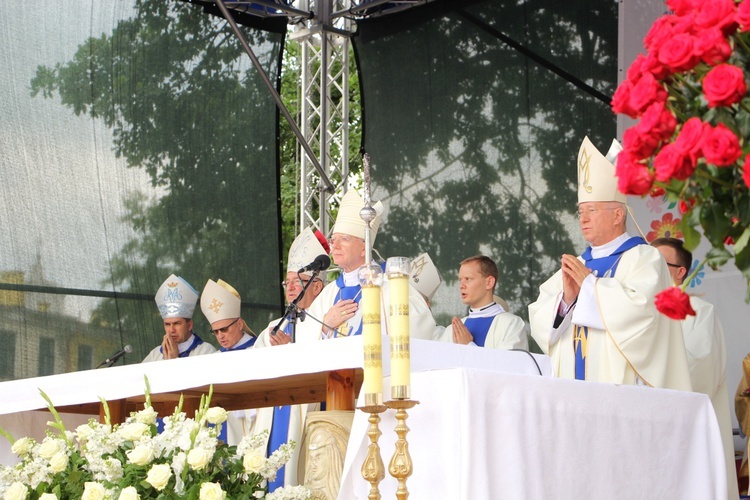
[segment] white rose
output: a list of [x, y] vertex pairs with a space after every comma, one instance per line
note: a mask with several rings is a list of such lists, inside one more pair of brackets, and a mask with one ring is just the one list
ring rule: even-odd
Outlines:
[[157, 464], [152, 466], [147, 474], [146, 481], [159, 491], [163, 490], [167, 485], [171, 476], [171, 470], [169, 464]]
[[76, 432], [79, 441], [86, 441], [90, 439], [94, 434], [94, 429], [90, 425], [86, 424], [82, 424], [77, 427], [75, 432]]
[[227, 494], [222, 490], [221, 486], [217, 483], [203, 483], [200, 488], [199, 499], [202, 500], [222, 500], [226, 498]]
[[141, 466], [149, 464], [153, 460], [154, 456], [153, 450], [150, 446], [146, 445], [138, 445], [132, 450], [127, 451], [126, 454], [130, 463]]
[[209, 423], [216, 425], [223, 423], [227, 420], [227, 414], [226, 410], [220, 407], [210, 407], [206, 413], [206, 418]]
[[55, 473], [61, 472], [66, 469], [69, 460], [68, 456], [65, 452], [61, 451], [53, 455], [49, 462], [51, 470]]
[[58, 498], [55, 494], [51, 493], [43, 493], [39, 498], [39, 500], [58, 500]]
[[20, 456], [27, 454], [33, 446], [33, 440], [27, 437], [24, 437], [14, 442], [11, 448], [12, 453], [16, 454]]
[[93, 482], [86, 482], [85, 485], [84, 491], [82, 495], [81, 500], [103, 500], [105, 497], [105, 489], [103, 485], [99, 483]]
[[19, 482], [14, 482], [6, 491], [3, 497], [4, 500], [23, 500], [27, 497], [28, 489], [25, 485]]
[[137, 422], [143, 423], [149, 425], [156, 425], [157, 414], [153, 407], [149, 406], [140, 411], [135, 414], [135, 418]]
[[139, 500], [140, 496], [138, 495], [137, 491], [133, 486], [129, 486], [121, 491], [120, 496], [119, 494], [118, 500]]
[[62, 449], [59, 440], [52, 438], [46, 438], [40, 447], [39, 451], [39, 455], [44, 458], [48, 460]]
[[134, 422], [125, 425], [120, 428], [120, 434], [125, 440], [136, 441], [150, 431], [150, 427], [144, 423], [138, 422]]
[[261, 451], [256, 449], [247, 453], [243, 458], [243, 466], [246, 473], [260, 473], [260, 472], [265, 464], [266, 460], [265, 456]]
[[187, 458], [187, 462], [193, 470], [200, 470], [204, 469], [211, 459], [213, 454], [212, 452], [203, 448], [194, 448], [188, 453]]

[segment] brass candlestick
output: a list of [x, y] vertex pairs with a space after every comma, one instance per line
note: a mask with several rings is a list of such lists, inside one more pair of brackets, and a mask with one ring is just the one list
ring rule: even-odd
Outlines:
[[382, 434], [379, 428], [379, 424], [381, 420], [379, 414], [387, 410], [387, 406], [380, 404], [376, 404], [357, 408], [370, 414], [368, 421], [370, 425], [367, 433], [371, 442], [368, 448], [367, 456], [362, 466], [361, 471], [363, 478], [371, 484], [371, 486], [368, 496], [368, 500], [380, 500], [379, 483], [385, 478], [385, 469], [378, 443], [379, 438]]
[[405, 422], [409, 415], [406, 410], [412, 408], [420, 402], [409, 399], [398, 399], [386, 402], [385, 404], [388, 408], [397, 410], [396, 413], [397, 424], [395, 428], [398, 439], [395, 445], [395, 449], [394, 454], [389, 464], [389, 473], [398, 480], [398, 485], [395, 497], [399, 500], [406, 500], [409, 495], [406, 485], [407, 478], [412, 474], [413, 468], [412, 460], [408, 448], [408, 443], [406, 439], [406, 435], [409, 429]]

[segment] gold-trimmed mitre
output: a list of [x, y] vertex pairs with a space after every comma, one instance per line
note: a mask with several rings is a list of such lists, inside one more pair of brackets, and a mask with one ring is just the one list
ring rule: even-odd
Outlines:
[[596, 148], [586, 135], [580, 147], [577, 162], [578, 184], [578, 203], [591, 202], [613, 202], [627, 203], [627, 197], [618, 190], [614, 163], [619, 152], [622, 148], [618, 142], [614, 140], [606, 157]]
[[[354, 190], [350, 189], [342, 198], [336, 220], [331, 232], [345, 234], [365, 240], [365, 234], [366, 224], [360, 215], [360, 212], [365, 205], [364, 199]], [[372, 242], [374, 242], [380, 223], [383, 210], [383, 204], [379, 201], [371, 206], [375, 210], [377, 215], [370, 225]]]

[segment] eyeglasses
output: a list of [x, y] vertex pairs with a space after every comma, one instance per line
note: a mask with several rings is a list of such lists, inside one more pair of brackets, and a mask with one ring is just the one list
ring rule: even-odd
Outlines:
[[590, 218], [597, 214], [599, 211], [606, 210], [615, 210], [620, 207], [607, 207], [605, 208], [600, 208], [596, 209], [594, 208], [590, 208], [583, 210], [578, 210], [576, 215], [580, 220], [584, 215]]
[[236, 318], [233, 322], [226, 326], [221, 328], [213, 329], [210, 332], [216, 336], [223, 333], [227, 333], [230, 327], [231, 327], [236, 323], [238, 322], [240, 318]]
[[346, 245], [356, 240], [363, 241], [365, 240], [347, 235], [341, 235], [337, 236], [333, 236], [328, 239], [330, 246], [339, 245]]
[[[291, 280], [282, 281], [281, 286], [286, 289], [293, 286], [297, 286], [304, 287], [311, 280], [303, 279], [295, 279]], [[312, 281], [322, 281], [318, 278], [316, 278]]]
[[680, 265], [667, 262], [667, 264], [669, 267], [680, 268], [685, 267]]

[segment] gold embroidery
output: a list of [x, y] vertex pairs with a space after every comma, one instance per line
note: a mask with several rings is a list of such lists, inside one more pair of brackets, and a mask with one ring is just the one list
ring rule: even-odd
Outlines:
[[590, 169], [591, 157], [588, 153], [584, 147], [578, 160], [579, 176], [579, 183], [587, 193], [591, 193], [593, 190], [592, 186], [589, 183], [591, 174]]

